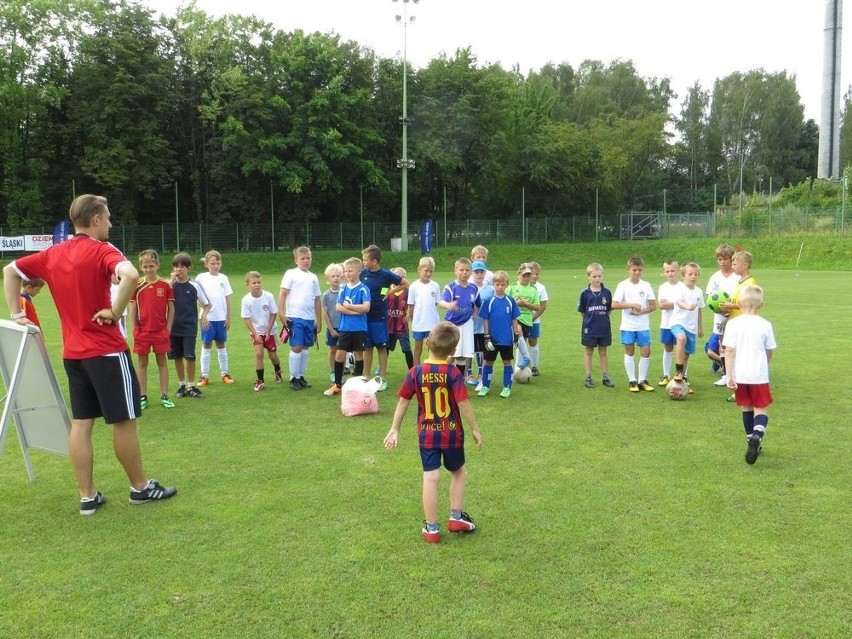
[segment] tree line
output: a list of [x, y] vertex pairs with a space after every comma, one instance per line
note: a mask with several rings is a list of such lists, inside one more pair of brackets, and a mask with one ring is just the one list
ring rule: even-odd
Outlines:
[[[5, 0], [0, 13], [0, 226], [34, 228], [62, 218], [74, 191], [107, 194], [117, 222], [151, 224], [174, 219], [176, 208], [185, 222], [230, 223], [325, 221], [351, 220], [363, 206], [376, 221], [399, 217], [403, 63], [333, 34], [285, 32], [256, 17], [233, 15], [215, 19], [189, 4], [172, 16], [157, 15], [135, 0]], [[640, 210], [705, 211], [743, 192], [758, 193], [803, 181], [816, 175], [818, 126], [807, 119], [792, 76], [756, 69], [719, 78], [709, 90], [695, 83], [679, 101], [666, 78], [641, 78], [631, 60], [550, 64], [524, 75], [516, 68], [480, 64], [469, 47], [408, 70], [409, 155], [417, 165], [408, 175], [410, 218], [510, 218], [524, 208], [527, 216], [569, 216]]]

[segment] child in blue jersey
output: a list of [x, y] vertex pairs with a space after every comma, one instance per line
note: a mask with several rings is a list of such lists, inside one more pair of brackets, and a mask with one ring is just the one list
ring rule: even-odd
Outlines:
[[463, 511], [466, 476], [464, 445], [464, 424], [467, 425], [478, 448], [482, 447], [482, 439], [468, 395], [463, 376], [448, 360], [455, 350], [460, 337], [458, 327], [444, 320], [433, 327], [427, 340], [429, 356], [426, 361], [411, 368], [398, 392], [399, 399], [390, 430], [384, 440], [385, 449], [392, 450], [397, 447], [401, 424], [411, 400], [416, 396], [418, 405], [418, 434], [423, 473], [422, 497], [425, 519], [421, 533], [428, 543], [440, 542], [440, 526], [438, 522], [438, 492], [441, 462], [451, 474], [449, 532], [472, 532], [477, 528], [471, 517]]
[[474, 354], [473, 319], [476, 313], [476, 301], [479, 293], [476, 285], [470, 282], [471, 270], [471, 262], [466, 258], [458, 258], [455, 263], [456, 280], [448, 284], [444, 287], [439, 305], [445, 309], [444, 319], [457, 326], [460, 332], [460, 339], [456, 348], [454, 355], [456, 365], [464, 376]]
[[522, 312], [514, 298], [506, 294], [509, 283], [509, 275], [504, 271], [498, 271], [493, 274], [494, 292], [490, 299], [481, 304], [480, 313], [484, 326], [484, 351], [485, 365], [483, 371], [482, 387], [478, 392], [478, 396], [483, 397], [489, 393], [493, 375], [493, 365], [499, 353], [503, 363], [502, 390], [499, 397], [506, 398], [511, 397], [513, 376], [513, 348], [515, 339], [521, 335], [522, 330], [518, 320]]
[[362, 376], [364, 368], [364, 350], [368, 327], [367, 315], [371, 306], [371, 292], [359, 279], [362, 269], [362, 261], [353, 256], [343, 263], [343, 271], [346, 284], [341, 287], [335, 308], [339, 313], [337, 347], [334, 366], [334, 384], [324, 392], [324, 396], [335, 396], [341, 393], [344, 370], [348, 352], [353, 352], [355, 360], [354, 376]]
[[[483, 387], [482, 378], [484, 366], [484, 327], [482, 318], [477, 313], [474, 317], [474, 355], [477, 373], [473, 375], [473, 365], [466, 380], [469, 385], [474, 385], [477, 392]], [[478, 299], [476, 303], [478, 308], [493, 295], [494, 291], [493, 285], [485, 282], [487, 267], [483, 261], [473, 261], [472, 266], [472, 281], [478, 288]]]
[[585, 387], [590, 388], [594, 387], [592, 376], [592, 361], [595, 348], [598, 349], [603, 385], [607, 387], [615, 386], [608, 375], [608, 348], [612, 342], [612, 338], [610, 314], [612, 309], [612, 292], [603, 285], [603, 267], [598, 263], [590, 263], [586, 270], [589, 284], [581, 293], [578, 305], [578, 310], [583, 316], [581, 336], [581, 342], [584, 348]]

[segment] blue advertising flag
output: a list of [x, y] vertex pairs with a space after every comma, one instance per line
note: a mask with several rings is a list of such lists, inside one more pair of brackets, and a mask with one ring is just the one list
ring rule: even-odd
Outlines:
[[433, 220], [429, 219], [424, 222], [421, 226], [420, 232], [421, 254], [424, 255], [431, 253], [433, 237]]
[[70, 220], [63, 220], [55, 225], [53, 232], [53, 245], [59, 244], [72, 236], [72, 233]]

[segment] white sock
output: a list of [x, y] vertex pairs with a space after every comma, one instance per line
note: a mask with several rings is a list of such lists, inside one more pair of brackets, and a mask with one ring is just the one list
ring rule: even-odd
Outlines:
[[530, 357], [532, 366], [538, 367], [539, 359], [539, 346], [537, 345], [530, 347], [529, 352], [530, 350]]
[[301, 359], [298, 377], [303, 378], [306, 373], [310, 352], [308, 348], [301, 351]]
[[650, 357], [640, 357], [639, 366], [639, 381], [646, 381], [648, 378], [648, 374], [650, 367]]
[[217, 355], [221, 374], [227, 374], [229, 371], [229, 362], [228, 353], [226, 348], [217, 349]]
[[625, 354], [624, 357], [624, 365], [628, 378], [629, 382], [637, 382], [636, 376], [634, 356]]
[[525, 338], [522, 336], [518, 338], [517, 348], [523, 358], [529, 358], [530, 356], [529, 350]]
[[662, 357], [662, 362], [663, 376], [670, 377], [671, 368], [673, 359], [673, 351], [664, 350]]
[[202, 348], [201, 355], [200, 370], [201, 368], [201, 377], [209, 377], [211, 358], [211, 350], [213, 349]]

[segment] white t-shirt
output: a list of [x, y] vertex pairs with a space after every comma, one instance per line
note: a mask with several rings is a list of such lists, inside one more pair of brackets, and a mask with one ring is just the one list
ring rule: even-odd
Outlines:
[[[641, 279], [635, 285], [627, 279], [619, 282], [613, 295], [613, 301], [628, 304], [640, 304], [643, 309], [649, 307], [649, 301], [656, 300], [653, 289], [649, 283]], [[650, 330], [650, 317], [647, 313], [636, 315], [629, 309], [622, 309], [622, 316], [620, 330], [625, 331], [645, 331]]]
[[[197, 275], [195, 281], [200, 284], [211, 304], [211, 308], [207, 316], [208, 321], [225, 321], [227, 318], [227, 298], [233, 294], [233, 292], [228, 278], [225, 274], [221, 273], [214, 275], [208, 272], [204, 272]], [[202, 311], [198, 311], [200, 316]]]
[[675, 302], [680, 301], [686, 304], [696, 304], [696, 309], [691, 311], [681, 308], [676, 304], [671, 314], [671, 322], [670, 326], [680, 325], [687, 331], [693, 335], [697, 335], [699, 326], [699, 309], [705, 306], [703, 294], [702, 290], [698, 286], [694, 286], [691, 290], [685, 283], [681, 282], [676, 288], [675, 295], [677, 296], [671, 299]]
[[[669, 302], [674, 302], [678, 297], [677, 288], [682, 282], [671, 283], [667, 281], [658, 287], [657, 301], [665, 300]], [[672, 326], [671, 318], [674, 309], [661, 309], [660, 329], [668, 329]]]
[[291, 268], [285, 272], [279, 288], [288, 290], [285, 313], [286, 317], [291, 318], [317, 321], [315, 299], [321, 296], [321, 292], [318, 277], [310, 271], [304, 271], [298, 268]]
[[409, 285], [407, 302], [409, 307], [413, 306], [411, 330], [417, 332], [431, 331], [435, 324], [440, 321], [437, 304], [440, 299], [441, 290], [439, 284], [432, 280], [427, 283], [422, 282], [419, 279]]
[[[739, 277], [733, 270], [728, 276], [724, 276], [720, 271], [716, 271], [710, 278], [705, 290], [707, 296], [719, 290], [723, 291], [733, 296], [739, 282]], [[714, 314], [713, 323], [713, 333], [720, 335], [723, 333], [725, 323], [727, 319], [725, 315], [718, 314]]]
[[771, 323], [758, 315], [742, 314], [727, 322], [723, 339], [723, 346], [734, 348], [734, 379], [737, 383], [750, 384], [760, 384], [769, 382], [768, 358], [766, 354], [766, 350], [773, 350], [777, 347]]
[[[548, 301], [547, 291], [544, 285], [540, 282], [536, 282], [534, 285], [538, 291], [539, 295], [539, 303]], [[540, 323], [541, 321], [540, 316], [534, 320], [534, 323]]]
[[[251, 292], [247, 293], [242, 299], [241, 304], [241, 318], [246, 319], [250, 319], [255, 331], [259, 334], [263, 334], [266, 332], [271, 316], [277, 316], [278, 310], [276, 299], [270, 292], [263, 290], [259, 297], [254, 297]], [[277, 332], [277, 325], [273, 324], [272, 329], [270, 334], [275, 335]]]

